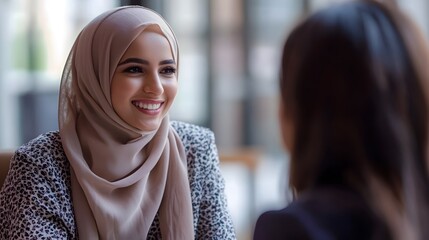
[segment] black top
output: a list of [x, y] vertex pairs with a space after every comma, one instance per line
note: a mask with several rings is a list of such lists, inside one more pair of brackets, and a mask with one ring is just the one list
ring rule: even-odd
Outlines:
[[389, 232], [385, 224], [381, 222], [361, 196], [354, 192], [344, 188], [324, 187], [304, 193], [297, 199], [284, 209], [276, 211], [269, 211], [262, 214], [257, 221], [254, 234], [254, 240], [300, 239], [322, 240], [340, 239], [353, 240], [383, 240], [391, 239]]

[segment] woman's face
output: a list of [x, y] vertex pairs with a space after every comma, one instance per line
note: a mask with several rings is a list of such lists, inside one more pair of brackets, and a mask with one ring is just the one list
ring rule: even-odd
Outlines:
[[150, 131], [158, 128], [162, 120], [167, 113], [176, 95], [178, 85], [176, 71], [177, 66], [172, 54], [169, 43], [165, 37], [159, 33], [148, 31], [143, 31], [132, 43], [122, 57], [114, 73], [111, 85], [111, 97], [113, 108], [120, 118], [132, 126], [143, 131]]

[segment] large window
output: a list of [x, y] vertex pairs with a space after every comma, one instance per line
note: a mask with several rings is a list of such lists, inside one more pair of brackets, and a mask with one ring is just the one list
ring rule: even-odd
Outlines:
[[86, 1], [80, 0], [57, 1], [51, 0], [17, 0], [11, 1], [1, 0], [0, 5], [0, 30], [1, 34], [0, 43], [0, 80], [0, 148], [13, 148], [46, 131], [57, 129], [57, 95], [62, 69], [73, 41], [82, 27], [96, 15], [105, 10], [117, 5], [117, 1], [109, 0]]

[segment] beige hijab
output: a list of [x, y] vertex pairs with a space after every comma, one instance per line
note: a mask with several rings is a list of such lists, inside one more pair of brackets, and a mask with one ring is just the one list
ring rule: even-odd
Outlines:
[[170, 125], [166, 115], [157, 130], [150, 132], [142, 132], [123, 121], [115, 112], [111, 104], [110, 85], [117, 64], [128, 47], [139, 34], [150, 26], [151, 31], [157, 31], [169, 41], [173, 57], [178, 65], [178, 46], [173, 32], [163, 18], [151, 10], [137, 6], [129, 6], [114, 9], [97, 17], [84, 28], [74, 43], [63, 73], [60, 91], [59, 114], [59, 126], [62, 144], [71, 166], [72, 199], [80, 239], [145, 239], [155, 216], [159, 211], [160, 226], [163, 239], [182, 239], [189, 240], [194, 238], [193, 217], [184, 147], [174, 129]]

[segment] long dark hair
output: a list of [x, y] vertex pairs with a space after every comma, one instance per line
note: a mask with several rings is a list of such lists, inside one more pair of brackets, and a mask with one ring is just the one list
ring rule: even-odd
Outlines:
[[[281, 95], [284, 117], [290, 120], [293, 126], [293, 143], [291, 151], [291, 161], [290, 184], [298, 193], [322, 185], [343, 185], [362, 192], [369, 183], [368, 175], [374, 176], [384, 184], [398, 202], [405, 208], [406, 197], [405, 188], [412, 187], [421, 196], [413, 196], [414, 201], [428, 205], [429, 188], [426, 157], [428, 125], [428, 100], [424, 81], [428, 81], [420, 71], [414, 54], [407, 43], [406, 34], [415, 34], [409, 29], [415, 29], [409, 21], [400, 23], [405, 15], [399, 13], [398, 9], [373, 1], [356, 1], [337, 5], [318, 11], [297, 26], [290, 34], [284, 46], [280, 81]], [[419, 54], [428, 54], [422, 50]]]

